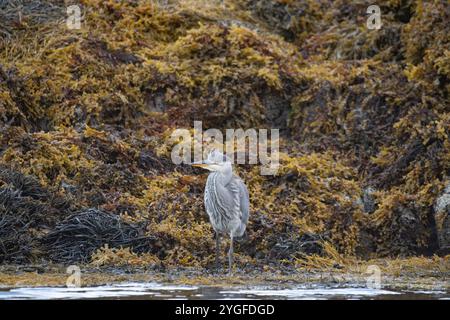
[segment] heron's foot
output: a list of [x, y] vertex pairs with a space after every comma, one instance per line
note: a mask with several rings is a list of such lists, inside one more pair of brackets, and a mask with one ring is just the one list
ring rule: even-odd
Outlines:
[[244, 273], [244, 269], [239, 267], [237, 264], [234, 264], [232, 268], [228, 268], [228, 272], [227, 274], [228, 276], [235, 275], [243, 274]]
[[228, 271], [228, 276], [232, 276], [234, 274], [234, 270], [233, 266], [229, 266]]

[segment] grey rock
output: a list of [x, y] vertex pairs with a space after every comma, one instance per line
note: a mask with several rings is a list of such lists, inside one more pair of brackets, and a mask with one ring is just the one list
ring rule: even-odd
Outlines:
[[448, 183], [442, 194], [438, 197], [435, 203], [434, 208], [434, 217], [435, 219], [438, 238], [439, 248], [441, 252], [450, 252], [450, 183]]
[[155, 112], [160, 113], [165, 112], [167, 108], [166, 109], [165, 97], [164, 92], [160, 91], [155, 93], [147, 95], [145, 101], [147, 107], [150, 112]]
[[362, 196], [360, 200], [360, 204], [362, 204], [364, 212], [370, 214], [374, 212], [377, 208], [377, 204], [373, 194], [375, 191], [375, 189], [369, 186], [363, 190], [363, 192]]

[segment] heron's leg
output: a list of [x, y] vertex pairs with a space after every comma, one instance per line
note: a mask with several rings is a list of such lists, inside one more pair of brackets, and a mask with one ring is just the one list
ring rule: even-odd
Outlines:
[[230, 234], [230, 238], [231, 238], [230, 242], [230, 246], [228, 254], [229, 262], [229, 272], [230, 276], [232, 273], [233, 257], [233, 234]]
[[217, 270], [220, 266], [220, 234], [219, 232], [216, 232], [216, 252], [215, 263]]

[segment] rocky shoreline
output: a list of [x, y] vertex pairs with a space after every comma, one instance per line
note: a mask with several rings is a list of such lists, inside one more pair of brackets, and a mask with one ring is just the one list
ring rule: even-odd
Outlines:
[[367, 1], [284, 1], [280, 0], [212, 1], [170, 1], [165, 5], [150, 1], [80, 1], [83, 16], [80, 29], [67, 29], [65, 1], [23, 1], [20, 14], [10, 1], [0, 5], [0, 264], [79, 264], [181, 267], [207, 269], [214, 263], [214, 236], [203, 207], [204, 174], [188, 166], [175, 166], [170, 157], [173, 144], [169, 135], [178, 128], [192, 129], [193, 121], [202, 121], [204, 129], [251, 128], [280, 128], [280, 169], [275, 176], [261, 176], [258, 166], [243, 165], [236, 168], [249, 188], [251, 212], [247, 238], [236, 246], [236, 262], [242, 266], [288, 266], [292, 268], [344, 269], [355, 260], [410, 258], [420, 266], [421, 257], [447, 259], [450, 247], [449, 174], [450, 170], [449, 109], [450, 50], [449, 9], [447, 1], [385, 1], [381, 7], [383, 26], [378, 30], [366, 29]]

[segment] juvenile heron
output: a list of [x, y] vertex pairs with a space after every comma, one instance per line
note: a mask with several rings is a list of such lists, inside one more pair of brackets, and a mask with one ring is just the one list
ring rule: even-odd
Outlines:
[[209, 154], [206, 160], [192, 163], [193, 166], [204, 168], [212, 172], [208, 176], [205, 188], [204, 199], [206, 210], [213, 228], [216, 234], [216, 265], [219, 265], [220, 243], [220, 239], [221, 235], [229, 235], [231, 239], [228, 255], [229, 263], [229, 274], [232, 270], [233, 260], [233, 242], [234, 238], [242, 236], [245, 231], [249, 216], [249, 196], [248, 191], [244, 183], [238, 176], [234, 174], [230, 159], [218, 151], [214, 149]]

